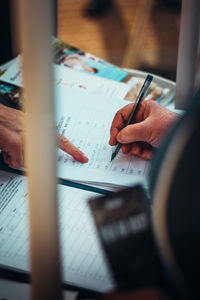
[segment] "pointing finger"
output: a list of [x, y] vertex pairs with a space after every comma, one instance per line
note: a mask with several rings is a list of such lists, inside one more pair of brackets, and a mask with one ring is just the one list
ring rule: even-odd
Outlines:
[[84, 163], [88, 162], [88, 159], [82, 151], [81, 151], [70, 142], [67, 138], [60, 134], [58, 134], [59, 142], [59, 148], [70, 155], [76, 160], [80, 162]]

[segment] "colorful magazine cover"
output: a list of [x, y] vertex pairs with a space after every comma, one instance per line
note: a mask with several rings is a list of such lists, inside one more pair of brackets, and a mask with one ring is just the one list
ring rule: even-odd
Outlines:
[[77, 48], [70, 45], [59, 40], [55, 40], [53, 44], [54, 48], [54, 63], [61, 65], [65, 67], [74, 69], [84, 73], [91, 74], [113, 80], [118, 81], [122, 81], [129, 73], [120, 68], [109, 63], [108, 63], [101, 59], [91, 54], [85, 52]]
[[[7, 83], [0, 81], [0, 94], [6, 102], [7, 100], [9, 107], [10, 105], [13, 106], [15, 108], [20, 108], [22, 103], [21, 99], [20, 88], [17, 86]], [[4, 103], [5, 105], [5, 102]]]

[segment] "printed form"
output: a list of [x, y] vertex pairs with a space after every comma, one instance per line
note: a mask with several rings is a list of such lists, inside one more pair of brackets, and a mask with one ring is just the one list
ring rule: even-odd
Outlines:
[[[57, 109], [56, 120], [59, 132], [67, 137], [70, 141], [84, 152], [89, 159], [88, 164], [82, 164], [75, 161], [71, 157], [60, 150], [58, 152], [58, 176], [64, 179], [69, 179], [96, 185], [119, 186], [130, 185], [141, 179], [146, 179], [149, 167], [149, 162], [132, 155], [124, 155], [121, 151], [111, 163], [110, 160], [113, 149], [108, 143], [110, 134], [110, 127], [114, 116], [118, 109], [128, 104], [130, 102], [119, 99], [116, 95], [121, 97], [127, 91], [124, 87], [125, 84], [102, 78], [96, 77], [57, 66], [55, 66], [55, 76], [54, 80], [55, 96], [55, 101]], [[20, 63], [19, 56], [13, 63], [11, 67], [2, 75], [1, 79], [14, 84], [22, 86]], [[78, 85], [82, 85], [82, 88], [77, 88]]]
[[149, 161], [144, 160], [130, 154], [124, 155], [121, 151], [111, 163], [111, 155], [114, 149], [108, 144], [110, 136], [110, 128], [114, 115], [118, 110], [128, 103], [123, 100], [116, 99], [94, 94], [93, 94], [60, 87], [56, 89], [56, 103], [57, 107], [56, 116], [57, 124], [59, 133], [65, 136], [76, 146], [84, 152], [89, 159], [88, 163], [84, 164], [78, 162], [62, 151], [58, 149], [58, 176], [65, 179], [69, 179], [93, 184], [108, 185], [127, 186], [139, 181], [147, 179], [149, 168]]
[[[99, 196], [99, 194], [69, 187], [58, 184], [58, 192], [59, 194], [58, 205], [60, 228], [61, 252], [63, 281], [68, 284], [101, 292], [106, 291], [114, 287], [108, 268], [105, 261], [91, 213], [87, 204], [88, 198]], [[24, 176], [8, 173], [1, 171], [0, 174], [0, 260], [0, 266], [8, 269], [12, 269], [24, 271], [29, 271], [29, 240], [28, 217], [28, 198], [26, 180]]]

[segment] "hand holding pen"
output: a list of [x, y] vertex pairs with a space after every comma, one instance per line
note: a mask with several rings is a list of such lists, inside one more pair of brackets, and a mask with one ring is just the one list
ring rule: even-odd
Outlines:
[[133, 109], [134, 104], [132, 103], [127, 105], [118, 111], [115, 116], [113, 120], [110, 132], [110, 139], [109, 144], [112, 146], [116, 145], [119, 141], [122, 145], [122, 150], [124, 154], [130, 153], [140, 157], [144, 159], [152, 159], [153, 149], [159, 146], [164, 134], [169, 128], [172, 122], [177, 119], [179, 115], [175, 113], [170, 111], [164, 107], [154, 101], [150, 100], [146, 100], [141, 102], [136, 114], [135, 118], [134, 123], [130, 124], [126, 126], [127, 121]]
[[[139, 107], [140, 104], [144, 98], [147, 92], [151, 82], [153, 78], [153, 76], [151, 75], [147, 75], [147, 76], [144, 83], [141, 88], [140, 92], [139, 92], [136, 100], [133, 106], [133, 108], [126, 123], [124, 127], [125, 127], [133, 123], [134, 123]], [[115, 158], [119, 151], [122, 145], [122, 144], [118, 142], [114, 151], [112, 154], [111, 159], [111, 161]]]

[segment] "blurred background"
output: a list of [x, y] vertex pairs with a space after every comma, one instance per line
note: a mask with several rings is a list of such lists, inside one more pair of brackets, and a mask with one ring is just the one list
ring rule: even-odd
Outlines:
[[169, 79], [175, 80], [176, 76], [176, 69], [178, 45], [178, 40], [180, 19], [181, 1], [175, 0], [74, 0], [58, 0], [58, 38], [86, 52], [89, 52], [110, 62], [122, 67], [131, 68], [142, 70], [163, 76]]
[[[181, 0], [53, 0], [54, 8], [54, 21], [57, 16], [57, 34], [59, 39], [86, 52], [90, 53], [106, 60], [121, 67], [130, 68], [151, 72], [169, 79], [175, 80], [176, 74], [177, 55], [181, 5]], [[17, 3], [17, 0], [1, 0], [0, 23], [0, 32], [3, 43], [0, 49], [0, 65], [12, 58], [11, 48], [16, 48], [14, 55], [15, 57], [19, 52], [18, 47], [12, 47], [11, 34], [11, 27], [16, 31], [16, 24], [14, 19], [12, 26], [10, 23], [11, 16], [9, 12], [12, 1]]]

